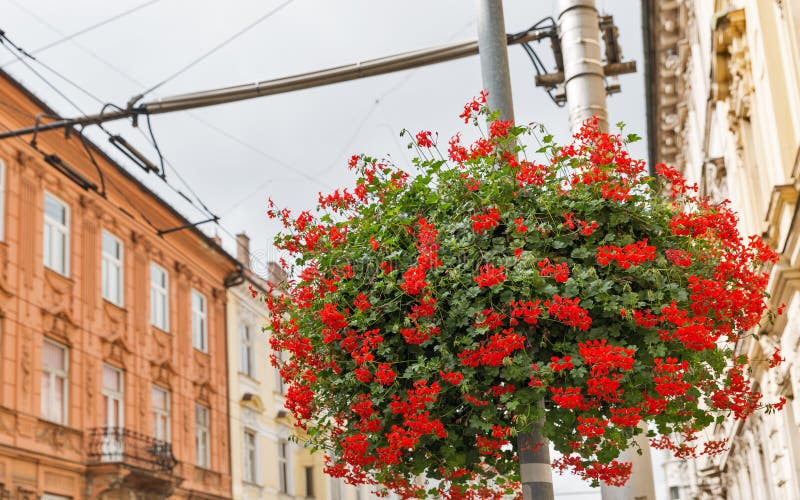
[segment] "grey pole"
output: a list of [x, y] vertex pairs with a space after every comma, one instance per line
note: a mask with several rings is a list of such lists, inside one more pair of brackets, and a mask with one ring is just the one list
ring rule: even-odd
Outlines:
[[[476, 0], [478, 9], [478, 42], [483, 85], [488, 94], [487, 103], [490, 109], [500, 111], [500, 118], [506, 120], [514, 120], [514, 116], [502, 0]], [[540, 433], [541, 422], [530, 432], [518, 435], [517, 444], [523, 495], [524, 500], [553, 500], [554, 496], [549, 451], [549, 443]]]
[[[604, 68], [600, 43], [599, 19], [594, 0], [559, 0], [560, 13], [558, 20], [564, 66], [565, 91], [569, 112], [570, 125], [573, 132], [577, 131], [585, 120], [594, 116], [598, 117], [601, 130], [608, 131], [608, 114], [607, 110]], [[648, 439], [643, 433], [638, 436], [636, 441], [642, 451], [642, 455], [638, 454], [634, 448], [621, 453], [620, 461], [632, 462], [632, 475], [625, 487], [600, 486], [603, 500], [655, 500], [655, 495], [652, 468]], [[646, 432], [646, 427], [642, 426], [642, 430]]]
[[598, 14], [593, 0], [559, 0], [560, 13], [558, 21], [564, 65], [565, 91], [569, 113], [570, 125], [573, 132], [577, 131], [583, 122], [594, 115], [598, 116], [601, 130], [608, 131], [608, 118], [607, 114], [605, 80], [600, 42]]
[[490, 109], [500, 111], [500, 118], [506, 120], [513, 120], [514, 116], [508, 59], [507, 44], [504, 22], [502, 0], [477, 0], [478, 10], [477, 30], [478, 34], [478, 44], [483, 85], [488, 94], [487, 104]]

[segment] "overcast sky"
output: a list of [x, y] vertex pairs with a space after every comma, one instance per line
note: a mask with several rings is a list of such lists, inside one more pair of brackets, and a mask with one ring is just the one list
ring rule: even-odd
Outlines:
[[[297, 211], [314, 207], [318, 192], [353, 184], [345, 165], [349, 155], [362, 152], [375, 156], [389, 156], [399, 165], [408, 164], [407, 140], [398, 136], [401, 129], [437, 131], [444, 141], [465, 126], [457, 117], [464, 103], [482, 88], [478, 56], [382, 76], [193, 111], [154, 116], [151, 122], [159, 145], [168, 162], [167, 181], [187, 194], [193, 189], [211, 211], [221, 216], [222, 227], [202, 226], [210, 235], [219, 234], [228, 250], [235, 251], [231, 235], [245, 230], [252, 240], [254, 267], [276, 258], [270, 243], [277, 228], [264, 217], [266, 198]], [[0, 0], [1, 28], [17, 44], [31, 51], [142, 4], [146, 6], [110, 23], [36, 54], [38, 58], [102, 101], [123, 106], [133, 96], [159, 82], [249, 24], [281, 5], [287, 0], [242, 0], [230, 1], [148, 0], [124, 1]], [[295, 0], [206, 59], [146, 96], [144, 100], [279, 77], [476, 37], [475, 3], [468, 0], [407, 0], [403, 2], [372, 0]], [[615, 17], [625, 58], [637, 60], [638, 74], [621, 76], [622, 93], [609, 97], [610, 122], [625, 121], [628, 130], [646, 136], [640, 5], [636, 0], [597, 1], [600, 8]], [[516, 121], [544, 123], [563, 143], [568, 137], [567, 110], [556, 107], [534, 82], [535, 71], [520, 47], [509, 48]], [[522, 31], [539, 20], [557, 14], [556, 0], [505, 0], [506, 32]], [[0, 64], [65, 117], [79, 112], [19, 63], [4, 65], [14, 57], [0, 48]], [[121, 161], [149, 186], [181, 210], [189, 220], [202, 220], [206, 215], [185, 202], [159, 180]], [[46, 71], [40, 70], [85, 112], [98, 112], [101, 106], [93, 98]], [[158, 158], [141, 133], [124, 121], [108, 125], [154, 159]], [[556, 478], [559, 495], [587, 490], [580, 481]], [[553, 60], [548, 42], [534, 47], [548, 64]], [[646, 157], [645, 141], [631, 148], [635, 156]], [[600, 498], [598, 493], [565, 497], [579, 499]], [[107, 152], [106, 140], [94, 135]]]

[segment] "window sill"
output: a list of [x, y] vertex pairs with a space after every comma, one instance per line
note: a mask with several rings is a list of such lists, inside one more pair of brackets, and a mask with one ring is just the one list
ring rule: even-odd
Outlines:
[[256, 489], [263, 489], [263, 485], [256, 483], [251, 482], [246, 480], [242, 480], [242, 482], [245, 486]]
[[105, 297], [102, 297], [103, 300], [106, 307], [110, 307], [120, 311], [122, 312], [126, 312], [125, 306], [124, 305], [124, 301], [122, 304], [118, 304], [112, 300]]
[[206, 356], [210, 356], [210, 355], [207, 349], [205, 350], [200, 349], [194, 346], [193, 347], [193, 351], [198, 354]]
[[238, 374], [240, 378], [243, 378], [250, 382], [251, 382], [257, 385], [260, 385], [260, 381], [255, 378], [252, 376], [240, 371]]
[[104, 298], [103, 301], [103, 308], [107, 315], [111, 318], [113, 322], [118, 323], [124, 322], [127, 315], [127, 311], [124, 307], [117, 305], [110, 301]]
[[83, 434], [79, 429], [72, 427], [67, 424], [54, 421], [48, 419], [40, 415], [37, 419], [40, 425], [45, 426], [50, 426], [55, 427], [64, 432], [79, 435]]
[[156, 331], [161, 332], [167, 335], [171, 335], [170, 331], [168, 330], [166, 330], [156, 325], [151, 323], [150, 325], [152, 329]]
[[67, 275], [62, 274], [56, 270], [45, 266], [44, 269], [45, 279], [51, 287], [59, 293], [63, 294], [68, 292], [74, 287], [74, 280]]

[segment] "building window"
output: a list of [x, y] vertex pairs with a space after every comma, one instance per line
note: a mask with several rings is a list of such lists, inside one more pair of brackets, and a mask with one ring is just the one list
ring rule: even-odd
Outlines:
[[314, 467], [310, 466], [304, 467], [305, 475], [305, 496], [308, 498], [313, 498], [315, 494], [314, 491]]
[[244, 474], [244, 481], [249, 483], [256, 484], [257, 482], [257, 452], [256, 435], [255, 431], [246, 428], [243, 433], [243, 452]]
[[251, 377], [254, 377], [253, 343], [252, 332], [250, 326], [244, 324], [240, 326], [240, 372]]
[[210, 422], [209, 418], [210, 411], [208, 407], [196, 403], [196, 440], [197, 466], [208, 469], [210, 468]]
[[342, 500], [342, 485], [339, 479], [330, 477], [330, 481], [331, 491], [330, 500]]
[[287, 494], [289, 493], [289, 457], [288, 442], [285, 440], [278, 440], [278, 464], [279, 488], [279, 492]]
[[203, 352], [208, 352], [207, 339], [207, 302], [205, 296], [196, 290], [192, 290], [191, 297], [192, 338], [193, 340], [193, 347]]
[[150, 296], [151, 302], [151, 323], [157, 327], [164, 331], [168, 331], [169, 326], [168, 321], [169, 312], [168, 293], [168, 274], [163, 268], [154, 263], [151, 263], [151, 292]]
[[43, 257], [45, 266], [65, 276], [69, 276], [69, 207], [63, 202], [46, 191], [44, 203]]
[[165, 443], [170, 441], [170, 395], [168, 391], [156, 386], [152, 386], [152, 404], [153, 426], [153, 437]]
[[670, 500], [680, 500], [680, 491], [679, 487], [673, 486], [674, 487], [670, 487]]
[[124, 427], [124, 392], [123, 375], [122, 371], [109, 365], [103, 365], [103, 372], [102, 376], [104, 409], [105, 415], [105, 426], [112, 429]]
[[275, 354], [276, 360], [278, 364], [278, 367], [274, 367], [274, 376], [275, 392], [281, 394], [286, 394], [286, 387], [282, 376], [281, 376], [279, 367], [283, 366], [285, 360], [284, 358], [283, 351], [276, 351]]
[[66, 347], [46, 339], [43, 344], [42, 359], [41, 401], [43, 418], [63, 425], [67, 425], [68, 389], [68, 351]]
[[123, 246], [121, 240], [105, 230], [102, 233], [102, 255], [101, 270], [102, 292], [103, 298], [118, 306], [123, 306]]

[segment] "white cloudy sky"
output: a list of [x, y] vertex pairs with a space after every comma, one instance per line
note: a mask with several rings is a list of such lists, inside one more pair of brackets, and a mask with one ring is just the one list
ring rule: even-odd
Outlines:
[[[152, 123], [160, 148], [173, 168], [167, 168], [167, 180], [187, 195], [190, 187], [213, 212], [221, 216], [221, 227], [205, 226], [209, 234], [219, 234], [230, 251], [234, 250], [231, 234], [246, 230], [252, 240], [253, 253], [260, 262], [276, 258], [269, 245], [277, 228], [263, 216], [267, 197], [298, 211], [312, 207], [319, 192], [351, 184], [344, 162], [351, 154], [361, 152], [393, 158], [398, 164], [407, 163], [406, 141], [398, 136], [401, 129], [430, 129], [446, 139], [464, 126], [457, 117], [463, 104], [482, 88], [477, 56], [429, 67], [216, 107], [153, 117]], [[41, 52], [36, 56], [103, 102], [124, 106], [128, 99], [160, 81], [280, 4], [285, 0], [238, 0], [234, 1], [182, 0], [114, 1], [0, 0], [0, 26], [15, 43], [30, 51], [139, 5], [147, 5], [134, 13]], [[474, 1], [295, 0], [208, 58], [147, 96], [145, 100], [182, 93], [273, 78], [476, 37]], [[639, 73], [621, 77], [623, 92], [609, 98], [610, 122], [625, 121], [629, 130], [646, 136], [640, 2], [633, 0], [597, 1], [600, 9], [615, 16], [625, 57], [637, 60]], [[567, 111], [556, 107], [533, 82], [535, 72], [520, 47], [509, 48], [516, 121], [545, 123], [562, 142], [568, 134]], [[506, 32], [522, 31], [544, 17], [557, 15], [556, 0], [505, 0]], [[0, 65], [66, 117], [79, 113], [20, 63], [7, 64], [14, 56], [0, 48]], [[41, 72], [84, 111], [97, 112], [101, 107], [94, 99], [40, 67]], [[139, 175], [146, 184], [177, 206], [191, 221], [205, 218], [152, 176]], [[573, 478], [556, 478], [559, 497], [580, 499], [599, 498]], [[129, 122], [108, 125], [156, 159], [155, 152]], [[546, 61], [552, 60], [548, 42], [536, 48]], [[643, 142], [633, 147], [633, 154], [644, 157], [647, 145]], [[95, 134], [102, 147], [107, 143]]]

